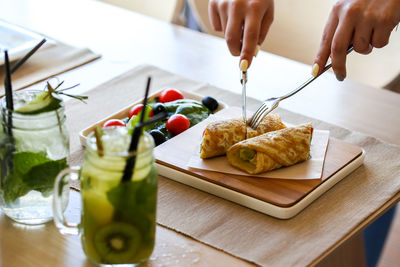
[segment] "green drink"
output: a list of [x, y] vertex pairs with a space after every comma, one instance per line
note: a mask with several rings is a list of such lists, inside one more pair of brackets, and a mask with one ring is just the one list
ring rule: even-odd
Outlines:
[[22, 91], [13, 93], [14, 105], [14, 110], [7, 110], [4, 97], [1, 101], [0, 154], [0, 169], [1, 173], [0, 180], [0, 204], [3, 211], [10, 218], [18, 222], [28, 224], [39, 224], [52, 220], [53, 216], [52, 210], [53, 186], [55, 178], [60, 171], [68, 166], [66, 158], [69, 152], [69, 138], [65, 123], [64, 106], [62, 100], [45, 91]]
[[[85, 253], [91, 261], [98, 264], [107, 265], [123, 264], [134, 265], [147, 260], [150, 256], [154, 248], [157, 189], [157, 171], [155, 167], [153, 153], [154, 142], [150, 135], [146, 133], [141, 136], [138, 148], [138, 152], [134, 155], [136, 159], [135, 165], [131, 179], [125, 182], [121, 181], [127, 158], [130, 156], [127, 151], [131, 137], [125, 127], [104, 128], [104, 133], [101, 138], [103, 147], [103, 154], [98, 152], [96, 144], [96, 139], [93, 134], [88, 136], [84, 162], [78, 173], [81, 186], [82, 207], [81, 222], [78, 228], [81, 235], [82, 246]], [[68, 231], [62, 223], [63, 217], [56, 216], [55, 221], [61, 232], [76, 234], [76, 230]], [[54, 188], [58, 190], [57, 183], [65, 179], [65, 174], [61, 173]], [[57, 210], [58, 204], [54, 203]]]

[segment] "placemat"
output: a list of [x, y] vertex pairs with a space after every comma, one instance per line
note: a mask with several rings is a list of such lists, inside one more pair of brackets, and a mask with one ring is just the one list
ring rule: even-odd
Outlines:
[[[316, 128], [329, 130], [331, 136], [362, 147], [366, 150], [365, 164], [348, 176], [291, 220], [279, 220], [163, 177], [159, 178], [159, 191], [157, 223], [188, 235], [205, 243], [256, 264], [267, 266], [302, 266], [310, 264], [347, 234], [357, 227], [360, 223], [383, 205], [400, 190], [400, 147], [386, 143], [377, 139], [279, 108], [277, 112], [282, 116], [283, 120], [293, 124], [311, 121]], [[198, 82], [149, 66], [140, 66], [90, 91], [88, 105], [72, 100], [67, 103], [68, 126], [71, 134], [71, 164], [79, 164], [82, 160], [82, 149], [79, 144], [78, 131], [142, 97], [148, 75], [153, 76], [152, 91], [167, 86], [212, 96], [225, 102], [231, 106], [239, 106], [241, 102], [240, 96], [204, 83]], [[248, 106], [250, 110], [255, 110], [261, 102], [248, 98]]]
[[[90, 50], [86, 48], [77, 48], [57, 41], [53, 44], [46, 45], [40, 49], [12, 75], [13, 90], [18, 90], [26, 87], [77, 67], [100, 58], [100, 55], [94, 53]], [[4, 96], [4, 86], [5, 70], [3, 66], [0, 66], [0, 96]]]

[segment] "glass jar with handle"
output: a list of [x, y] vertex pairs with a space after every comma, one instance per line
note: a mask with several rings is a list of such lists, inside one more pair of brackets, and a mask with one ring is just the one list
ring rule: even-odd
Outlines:
[[[103, 135], [96, 140], [94, 133], [90, 134], [87, 139], [84, 161], [81, 167], [72, 167], [63, 171], [58, 175], [54, 187], [55, 192], [54, 205], [55, 222], [59, 230], [63, 234], [81, 235], [81, 243], [86, 256], [94, 263], [104, 265], [115, 265], [122, 264], [126, 266], [139, 264], [149, 258], [154, 248], [156, 219], [157, 184], [158, 179], [153, 154], [154, 142], [151, 136], [145, 133], [141, 136], [137, 152], [133, 153], [127, 152], [131, 136], [125, 127], [111, 127], [104, 129]], [[78, 225], [67, 222], [62, 209], [62, 186], [72, 180], [80, 180], [80, 186], [82, 206], [81, 215], [81, 221]], [[135, 156], [135, 163], [131, 179], [123, 182], [122, 178], [127, 158]], [[102, 145], [102, 152], [97, 147], [100, 138]]]

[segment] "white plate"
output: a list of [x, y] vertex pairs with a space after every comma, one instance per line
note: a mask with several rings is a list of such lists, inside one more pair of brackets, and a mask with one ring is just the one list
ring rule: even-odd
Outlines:
[[41, 41], [44, 37], [38, 34], [0, 20], [0, 65], [3, 65], [5, 61], [4, 56], [4, 50], [8, 50], [9, 57], [10, 61], [17, 60], [22, 57]]

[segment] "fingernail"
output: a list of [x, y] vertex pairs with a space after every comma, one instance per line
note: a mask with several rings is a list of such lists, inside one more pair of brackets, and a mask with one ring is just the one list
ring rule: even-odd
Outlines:
[[244, 59], [242, 61], [241, 59], [240, 66], [240, 70], [243, 71], [247, 71], [248, 67], [248, 61]]
[[336, 74], [336, 79], [339, 81], [343, 81], [345, 78], [345, 76], [341, 74]]
[[315, 63], [312, 68], [312, 74], [311, 72], [312, 76], [316, 77], [318, 75], [319, 71], [319, 65], [316, 63]]
[[260, 49], [260, 45], [257, 45], [255, 50], [254, 57], [257, 57], [257, 55]]

